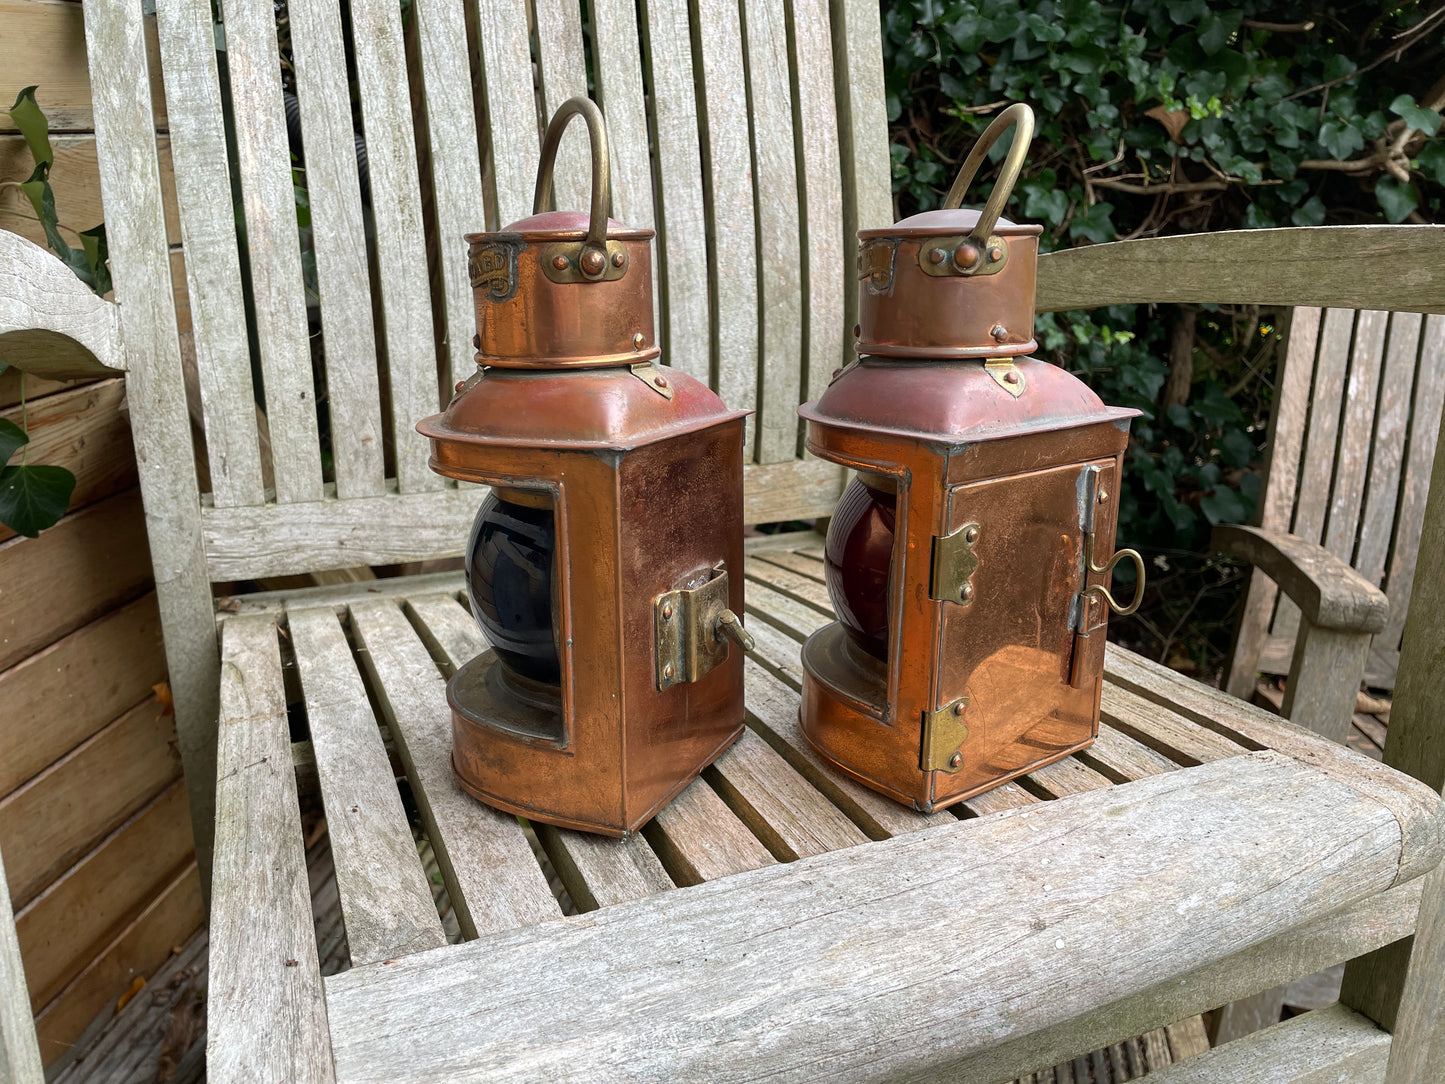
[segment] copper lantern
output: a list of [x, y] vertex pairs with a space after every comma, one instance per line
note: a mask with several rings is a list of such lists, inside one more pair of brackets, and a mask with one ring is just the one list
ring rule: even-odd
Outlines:
[[[492, 648], [459, 669], [447, 685], [453, 720], [453, 768], [462, 787], [489, 805], [549, 823], [615, 836], [633, 833], [739, 736], [743, 725], [741, 536], [743, 420], [700, 381], [656, 363], [649, 230], [629, 228], [608, 218], [609, 172], [603, 116], [592, 102], [576, 97], [557, 110], [544, 139], [533, 214], [499, 232], [467, 237], [477, 313], [478, 368], [442, 412], [417, 426], [431, 440], [433, 469], [447, 476], [493, 487], [476, 516], [466, 551], [466, 579], [472, 610]], [[568, 119], [585, 119], [593, 148], [591, 212], [546, 212], [557, 146]]]
[[[1110, 571], [1125, 556], [1137, 566], [1134, 606], [1143, 587], [1144, 566], [1137, 552], [1113, 550], [1118, 484], [1132, 410], [1108, 407], [1074, 375], [1028, 355], [1037, 348], [1032, 334], [1039, 226], [1017, 225], [999, 217], [1021, 167], [1033, 129], [1033, 112], [1017, 103], [995, 121], [969, 155], [942, 209], [914, 215], [889, 228], [860, 231], [858, 360], [838, 373], [819, 399], [801, 406], [810, 452], [857, 471], [831, 519], [826, 544], [826, 578], [839, 620], [810, 635], [803, 647], [802, 731], [817, 750], [846, 774], [924, 812], [948, 806], [1088, 746], [1097, 734], [1107, 613], [1116, 603], [1109, 592]], [[958, 207], [988, 148], [1013, 124], [1018, 129], [998, 182], [982, 212]]]

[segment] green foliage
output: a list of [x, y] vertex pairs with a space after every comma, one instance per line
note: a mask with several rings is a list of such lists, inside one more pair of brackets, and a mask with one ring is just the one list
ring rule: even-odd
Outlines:
[[[54, 524], [65, 512], [76, 483], [75, 475], [62, 467], [29, 465], [23, 461], [19, 464], [0, 467], [0, 522], [20, 534], [34, 538], [42, 530]], [[8, 420], [0, 419], [0, 465], [6, 462], [30, 440], [25, 431]]]
[[[1255, 227], [1439, 220], [1445, 200], [1445, 140], [1439, 107], [1445, 102], [1445, 23], [1418, 6], [1150, 0], [1102, 4], [1085, 0], [882, 0], [887, 108], [892, 130], [892, 177], [900, 215], [938, 206], [967, 150], [997, 112], [1012, 100], [1034, 106], [1039, 130], [1007, 215], [1044, 226], [1043, 250], [1131, 237]], [[1182, 403], [1163, 406], [1175, 309], [1137, 306], [1039, 318], [1038, 336], [1045, 356], [1082, 374], [1107, 401], [1137, 408], [1120, 511], [1120, 536], [1151, 554], [1160, 567], [1205, 550], [1212, 524], [1246, 520], [1254, 511], [1283, 313], [1211, 309], [1197, 314], [1192, 383]], [[989, 192], [983, 183], [965, 201], [979, 206]], [[989, 155], [995, 163], [1007, 152], [1007, 137]], [[1174, 637], [1166, 630], [1157, 637], [1166, 653]]]

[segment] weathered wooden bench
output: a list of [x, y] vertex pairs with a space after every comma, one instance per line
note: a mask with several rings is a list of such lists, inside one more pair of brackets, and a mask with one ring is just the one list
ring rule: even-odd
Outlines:
[[[796, 735], [797, 642], [828, 615], [814, 547], [795, 544], [749, 555], [748, 733], [640, 836], [624, 843], [539, 828], [538, 847], [584, 914], [565, 919], [523, 825], [461, 795], [448, 771], [444, 675], [483, 646], [450, 578], [410, 577], [214, 604], [212, 583], [457, 554], [481, 492], [443, 484], [412, 427], [470, 367], [471, 304], [459, 234], [523, 214], [537, 157], [538, 115], [525, 4], [414, 0], [405, 30], [391, 0], [352, 0], [348, 25], [322, 0], [287, 5], [319, 292], [329, 464], [323, 459], [272, 4], [225, 0], [225, 70], [219, 70], [209, 2], [157, 4], [154, 22], [168, 111], [182, 249], [168, 246], [144, 71], [148, 17], [133, 0], [85, 8], [116, 305], [92, 298], [44, 252], [0, 233], [0, 347], [8, 361], [56, 376], [125, 370], [197, 845], [211, 891], [210, 1076], [215, 1080], [928, 1078], [987, 1082], [1046, 1067], [1340, 960], [1384, 950], [1354, 967], [1341, 1010], [1306, 1016], [1218, 1055], [1250, 1062], [1256, 1078], [1288, 1054], [1292, 1078], [1352, 1066], [1362, 1080], [1428, 1052], [1430, 985], [1401, 994], [1410, 932], [1438, 918], [1441, 890], [1425, 885], [1443, 850], [1432, 718], [1393, 719], [1389, 758], [1428, 786], [1125, 652], [1111, 651], [1099, 745], [952, 812], [923, 817], [851, 785], [821, 766]], [[590, 8], [596, 90], [612, 135], [617, 218], [660, 227], [660, 322], [666, 360], [711, 378], [729, 403], [758, 409], [747, 450], [745, 520], [768, 523], [828, 514], [844, 480], [836, 467], [798, 458], [797, 400], [816, 394], [845, 355], [853, 229], [890, 220], [877, 7], [864, 0], [645, 5], [598, 0]], [[1262, 232], [1122, 243], [1048, 256], [1039, 272], [1043, 308], [1173, 300], [1445, 309], [1438, 228]], [[323, 980], [308, 901], [294, 757], [313, 763], [327, 816], [351, 968]], [[578, 12], [534, 4], [540, 98], [547, 108], [587, 85]], [[464, 937], [447, 943], [408, 822], [415, 809]], [[351, 43], [367, 149], [371, 232], [357, 172], [345, 45]], [[223, 101], [233, 117], [246, 236], [239, 244], [227, 170]], [[198, 485], [185, 384], [192, 354], [209, 480]], [[1406, 285], [1367, 271], [1378, 262], [1415, 269]], [[192, 334], [179, 335], [173, 284], [189, 306]], [[478, 59], [482, 122], [472, 96], [471, 59]], [[268, 463], [256, 430], [258, 401], [268, 427]]]

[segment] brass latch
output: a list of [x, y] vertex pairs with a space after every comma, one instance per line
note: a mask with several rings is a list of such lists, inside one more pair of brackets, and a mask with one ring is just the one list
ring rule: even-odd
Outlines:
[[[1146, 568], [1142, 556], [1132, 548], [1118, 549], [1103, 566], [1096, 563], [1094, 551], [1098, 508], [1106, 503], [1111, 495], [1103, 488], [1101, 468], [1092, 466], [1086, 468], [1082, 490], [1080, 516], [1083, 533], [1083, 555], [1086, 580], [1089, 573], [1107, 577], [1121, 560], [1128, 560], [1135, 566], [1136, 578], [1134, 597], [1127, 607], [1121, 604], [1101, 582], [1087, 585], [1081, 593], [1084, 602], [1091, 595], [1097, 595], [1118, 616], [1130, 616], [1136, 611], [1142, 601], [1146, 577]], [[1081, 634], [1087, 635], [1087, 628], [1081, 627]]]
[[727, 659], [730, 640], [747, 652], [755, 645], [736, 614], [728, 608], [728, 574], [719, 567], [712, 570], [711, 578], [699, 586], [666, 592], [657, 596], [654, 603], [658, 690], [665, 690], [676, 684], [697, 681]]
[[967, 737], [969, 731], [962, 718], [969, 702], [968, 697], [961, 697], [935, 710], [925, 714], [923, 724], [920, 768], [925, 771], [935, 770], [953, 774], [961, 769], [963, 762], [961, 748]]
[[982, 531], [978, 523], [969, 523], [947, 535], [934, 537], [930, 594], [931, 599], [969, 605], [973, 600], [975, 592], [971, 579], [980, 562], [973, 549]]

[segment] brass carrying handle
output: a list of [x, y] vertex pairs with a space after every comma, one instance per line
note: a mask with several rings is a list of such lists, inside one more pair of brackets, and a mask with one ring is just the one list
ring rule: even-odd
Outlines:
[[1094, 536], [1091, 532], [1085, 535], [1085, 561], [1088, 571], [1102, 575], [1108, 575], [1121, 560], [1127, 558], [1134, 564], [1137, 575], [1135, 590], [1131, 603], [1124, 608], [1103, 584], [1094, 584], [1085, 589], [1084, 594], [1095, 593], [1102, 597], [1111, 610], [1118, 616], [1127, 616], [1136, 612], [1142, 601], [1146, 578], [1146, 568], [1142, 556], [1132, 548], [1117, 550], [1107, 564], [1100, 566], [1095, 564], [1093, 553], [1093, 542]]
[[990, 125], [971, 150], [943, 203], [945, 209], [958, 209], [991, 147], [1006, 130], [1017, 125], [1017, 130], [999, 177], [970, 236], [984, 244], [991, 235], [1019, 176], [1032, 139], [1035, 125], [1034, 113], [1027, 104], [1019, 102], [1008, 107]]
[[575, 116], [581, 115], [587, 126], [590, 144], [592, 178], [589, 227], [578, 261], [578, 269], [584, 278], [591, 281], [600, 280], [607, 270], [607, 220], [611, 193], [609, 154], [604, 117], [598, 106], [585, 96], [574, 96], [563, 103], [551, 118], [544, 137], [534, 195], [533, 214], [540, 214], [552, 200], [555, 157], [568, 122]]

